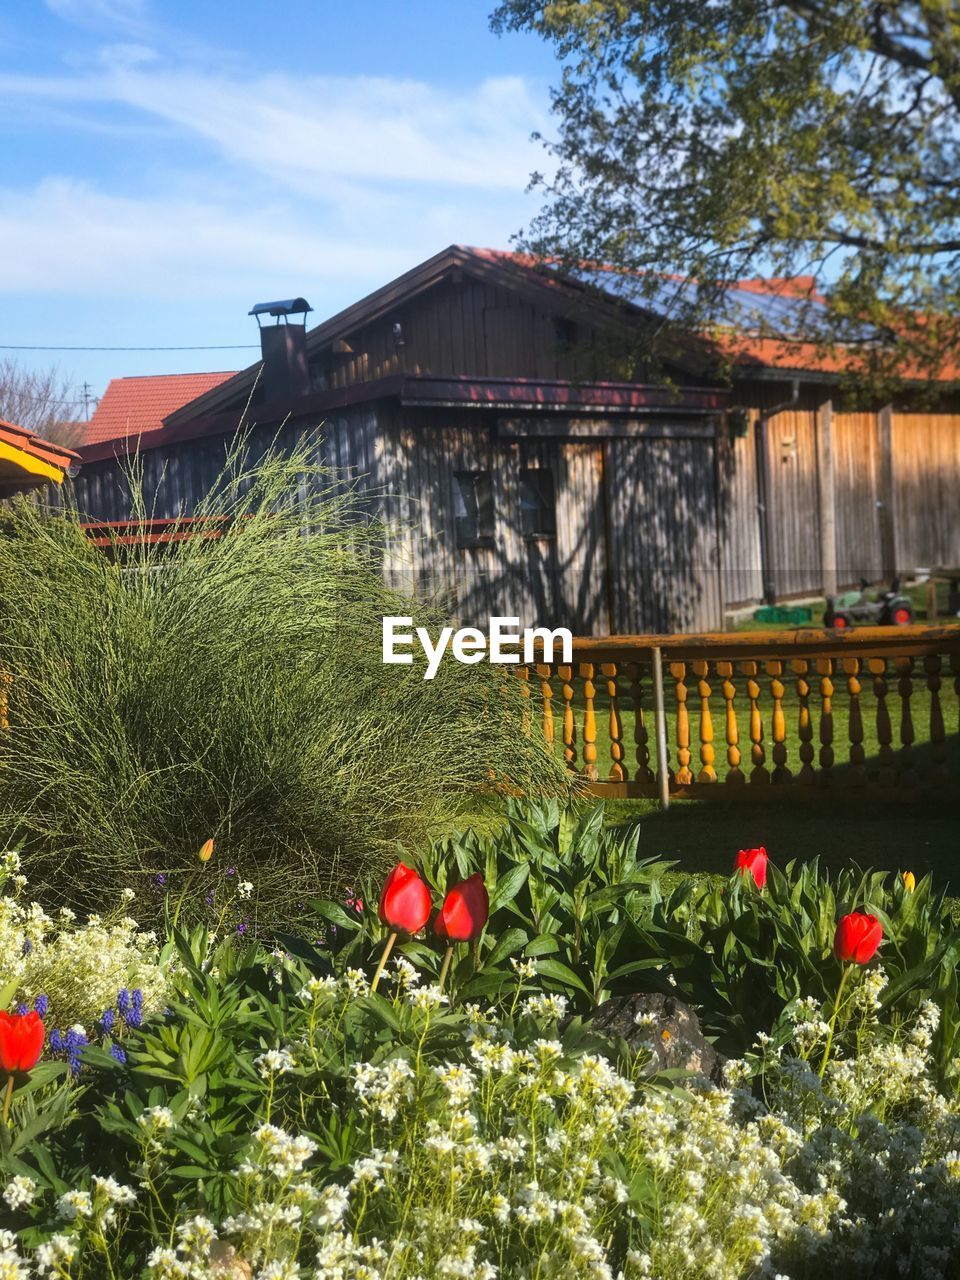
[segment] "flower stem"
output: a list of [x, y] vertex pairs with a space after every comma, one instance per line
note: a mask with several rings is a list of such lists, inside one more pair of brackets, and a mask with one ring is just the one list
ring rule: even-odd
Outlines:
[[397, 931], [393, 930], [389, 935], [373, 978], [371, 984], [370, 990], [375, 992], [387, 961], [398, 936]]
[[834, 1002], [834, 1006], [824, 1051], [819, 1070], [819, 1079], [823, 1079], [830, 1056], [843, 990], [853, 966], [847, 963], [843, 969]]
[[14, 1077], [11, 1072], [8, 1077], [4, 1094], [3, 1113], [3, 1125], [9, 1124], [9, 1116], [14, 1086]]
[[450, 965], [453, 952], [453, 943], [447, 945], [438, 980], [438, 989], [442, 992]]

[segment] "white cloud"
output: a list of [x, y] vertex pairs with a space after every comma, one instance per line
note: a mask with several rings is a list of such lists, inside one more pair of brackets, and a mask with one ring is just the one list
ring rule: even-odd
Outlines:
[[491, 78], [455, 91], [410, 79], [322, 76], [295, 79], [279, 73], [248, 77], [167, 68], [144, 46], [109, 47], [95, 75], [68, 77], [0, 76], [0, 98], [95, 104], [110, 103], [176, 126], [182, 133], [205, 143], [222, 159], [298, 191], [323, 196], [332, 180], [431, 183], [440, 186], [521, 191], [532, 169], [542, 162], [542, 151], [529, 142], [531, 132], [545, 124], [546, 108], [540, 94], [519, 76]]
[[[244, 75], [223, 58], [210, 71], [164, 57], [132, 28], [147, 12], [136, 0], [95, 0], [96, 17], [131, 29], [114, 32], [115, 42], [75, 71], [52, 75], [0, 74], [0, 106], [43, 129], [54, 117], [60, 138], [71, 128], [102, 133], [109, 163], [88, 177], [59, 172], [22, 190], [8, 172], [0, 181], [0, 242], [5, 248], [0, 294], [170, 300], [217, 296], [226, 299], [306, 293], [321, 317], [334, 311], [322, 299], [351, 302], [453, 242], [504, 245], [536, 208], [537, 198], [523, 195], [530, 171], [544, 163], [542, 150], [528, 139], [546, 120], [546, 93], [518, 76], [494, 77], [452, 88], [404, 78], [320, 75], [304, 78], [278, 72]], [[62, 16], [80, 16], [87, 0], [46, 0]]]
[[67, 22], [81, 26], [95, 29], [137, 31], [143, 30], [146, 16], [146, 6], [143, 0], [45, 0], [46, 7], [58, 17]]
[[[456, 240], [483, 241], [490, 211], [478, 212], [467, 200], [445, 204], [442, 212], [415, 198], [391, 207], [368, 200], [351, 205], [355, 215], [348, 228], [346, 213], [332, 221], [282, 203], [194, 197], [130, 197], [111, 195], [74, 180], [49, 178], [28, 192], [0, 188], [0, 241], [4, 246], [4, 269], [0, 278], [0, 294], [10, 297], [25, 294], [184, 299], [213, 295], [253, 297], [272, 290], [315, 293], [319, 316], [329, 313], [321, 298], [334, 294], [351, 302]], [[501, 244], [519, 217], [510, 205], [496, 211], [504, 230], [498, 238]]]

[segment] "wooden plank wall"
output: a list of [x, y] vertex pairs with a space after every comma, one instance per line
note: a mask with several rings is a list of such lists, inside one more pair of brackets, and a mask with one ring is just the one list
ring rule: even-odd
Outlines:
[[[816, 440], [816, 412], [820, 397], [804, 391], [797, 406], [777, 413], [768, 421], [768, 444], [770, 488], [768, 503], [772, 513], [771, 534], [772, 577], [778, 597], [818, 592], [821, 581], [821, 562], [818, 524], [816, 518], [818, 495]], [[769, 409], [786, 400], [783, 384], [755, 385], [751, 401], [757, 409]]]
[[722, 624], [713, 450], [712, 441], [651, 439], [642, 441], [611, 439], [608, 443], [608, 469], [612, 538], [616, 569], [612, 576], [614, 634], [711, 629]]
[[899, 568], [960, 565], [960, 414], [925, 414], [895, 412], [892, 418], [894, 502], [897, 560]]
[[[315, 363], [316, 376], [322, 384], [336, 389], [397, 373], [541, 378], [546, 379], [611, 377], [630, 372], [618, 367], [615, 359], [598, 354], [598, 334], [591, 328], [565, 326], [556, 314], [534, 306], [514, 292], [464, 277], [460, 282], [445, 282], [397, 308], [395, 312], [349, 336], [350, 351], [325, 353]], [[392, 328], [394, 321], [402, 325], [404, 344], [397, 347]]]
[[[490, 419], [483, 423], [471, 411], [401, 411], [390, 405], [380, 405], [377, 423], [367, 423], [365, 444], [348, 450], [346, 437], [357, 430], [338, 417], [328, 423], [330, 457], [340, 464], [362, 452], [368, 463], [367, 483], [380, 492], [379, 511], [388, 526], [384, 565], [387, 581], [398, 588], [436, 595], [452, 607], [463, 622], [482, 622], [493, 613], [516, 615], [533, 622], [564, 624], [596, 634], [607, 629], [603, 512], [595, 446], [554, 440], [494, 441]], [[493, 476], [496, 530], [493, 547], [458, 547], [455, 528], [454, 477], [457, 471], [489, 470]], [[557, 499], [556, 538], [524, 539], [520, 527], [520, 469], [543, 466], [554, 471]]]
[[839, 585], [855, 585], [862, 576], [873, 582], [883, 577], [882, 553], [878, 501], [880, 493], [880, 464], [877, 414], [871, 411], [833, 413], [833, 430], [837, 559], [837, 572]]
[[719, 433], [716, 443], [717, 456], [719, 518], [718, 530], [721, 555], [723, 597], [726, 608], [761, 600], [763, 592], [756, 479], [756, 456], [753, 421], [747, 436], [733, 436], [727, 432]]

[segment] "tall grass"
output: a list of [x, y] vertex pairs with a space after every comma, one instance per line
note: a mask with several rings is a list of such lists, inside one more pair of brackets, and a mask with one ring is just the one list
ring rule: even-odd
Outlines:
[[[435, 681], [423, 681], [423, 666], [382, 666], [381, 617], [411, 613], [419, 624], [438, 625], [437, 613], [382, 586], [378, 570], [379, 530], [348, 486], [312, 462], [309, 447], [266, 453], [251, 470], [241, 441], [196, 514], [222, 520], [220, 539], [192, 538], [172, 547], [144, 546], [110, 556], [88, 544], [75, 509], [54, 513], [22, 500], [0, 521], [0, 668], [11, 673], [9, 731], [0, 731], [0, 843], [21, 848], [32, 884], [51, 898], [97, 907], [106, 895], [128, 885], [142, 893], [158, 873], [184, 868], [206, 836], [217, 840], [217, 865], [257, 882], [262, 916], [284, 918], [306, 894], [338, 889], [389, 856], [397, 840], [409, 845], [436, 833], [461, 805], [464, 791], [504, 776], [519, 789], [563, 790], [563, 770], [523, 728], [524, 702], [519, 683], [495, 667], [442, 662]], [[134, 465], [128, 477], [136, 514], [149, 514], [149, 500]]]

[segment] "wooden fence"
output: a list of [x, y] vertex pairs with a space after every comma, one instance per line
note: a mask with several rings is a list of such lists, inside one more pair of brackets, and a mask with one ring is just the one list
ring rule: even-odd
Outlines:
[[[522, 669], [532, 699], [531, 722], [538, 716], [544, 737], [596, 794], [611, 796], [685, 796], [759, 799], [792, 793], [823, 794], [823, 787], [858, 789], [881, 797], [908, 798], [931, 792], [942, 798], [960, 799], [960, 627], [862, 628], [843, 634], [822, 630], [574, 639], [572, 664], [550, 663]], [[663, 709], [662, 725], [656, 716], [658, 667]]]

